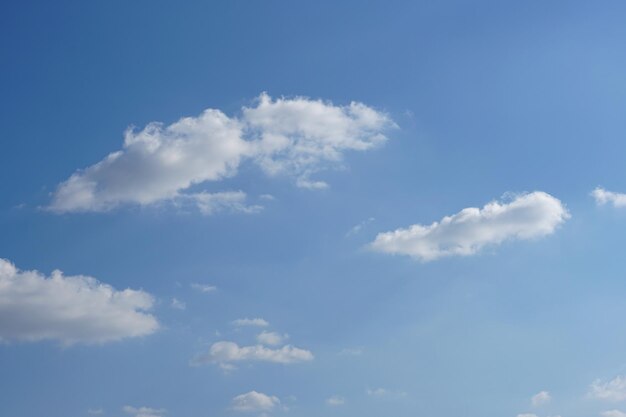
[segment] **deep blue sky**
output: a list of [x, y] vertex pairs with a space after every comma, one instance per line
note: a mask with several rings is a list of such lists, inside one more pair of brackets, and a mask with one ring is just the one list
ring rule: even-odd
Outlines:
[[[133, 414], [123, 406], [165, 409], [168, 417], [238, 416], [231, 399], [253, 390], [281, 399], [269, 415], [368, 417], [503, 417], [532, 412], [539, 417], [589, 417], [626, 406], [589, 397], [593, 380], [609, 381], [626, 372], [625, 270], [626, 210], [596, 203], [589, 193], [597, 186], [625, 193], [624, 157], [626, 150], [626, 8], [624, 2], [540, 1], [238, 1], [16, 2], [4, 4], [0, 13], [0, 115], [2, 146], [0, 157], [0, 255], [20, 269], [91, 276], [118, 289], [141, 289], [155, 296], [154, 315], [162, 325], [154, 334], [102, 344], [9, 340], [0, 346], [0, 415], [15, 417], [80, 417], [97, 410], [110, 417]], [[237, 118], [263, 91], [276, 98], [310, 97], [344, 106], [355, 100], [386, 114], [399, 126], [386, 132], [387, 143], [365, 152], [346, 152], [343, 166], [316, 174], [330, 186], [322, 190], [299, 189], [288, 176], [269, 177], [252, 163], [243, 163], [235, 177], [205, 184], [207, 191], [242, 190], [265, 207], [260, 213], [221, 212], [208, 215], [167, 205], [122, 205], [110, 211], [60, 214], [45, 210], [59, 184], [123, 146], [125, 128], [159, 121], [167, 125], [211, 107]], [[467, 207], [480, 207], [508, 192], [520, 193], [543, 190], [563, 203], [571, 217], [546, 236], [491, 245], [471, 256], [445, 257], [430, 262], [368, 250], [376, 234], [416, 224], [428, 225]], [[232, 326], [233, 319], [262, 317], [271, 324], [266, 330], [289, 334], [289, 343], [313, 352], [315, 359], [291, 365], [246, 361], [227, 373], [214, 364], [192, 367], [190, 360], [221, 339], [252, 346], [261, 329]], [[543, 390], [550, 391], [551, 402], [533, 407], [531, 397]], [[192, 289], [194, 282], [218, 287], [208, 294]], [[17, 318], [0, 309], [0, 327]], [[345, 404], [331, 407], [325, 401], [332, 396], [343, 397]], [[170, 307], [172, 297], [187, 304], [183, 311]]]

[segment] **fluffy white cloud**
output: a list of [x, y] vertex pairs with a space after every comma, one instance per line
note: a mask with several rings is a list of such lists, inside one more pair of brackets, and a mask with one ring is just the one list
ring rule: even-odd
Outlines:
[[594, 381], [591, 385], [588, 394], [589, 397], [602, 400], [613, 401], [621, 401], [626, 400], [626, 377], [622, 376], [618, 376], [611, 380], [606, 382], [599, 380]]
[[261, 318], [243, 318], [241, 319], [237, 319], [232, 322], [232, 324], [239, 327], [244, 326], [262, 327], [266, 327], [269, 326], [269, 322]]
[[288, 335], [284, 334], [282, 335], [276, 332], [270, 332], [264, 331], [257, 335], [257, 339], [258, 343], [266, 345], [275, 346], [283, 344], [286, 339], [288, 339]]
[[340, 396], [335, 395], [330, 397], [326, 400], [326, 404], [330, 406], [340, 406], [345, 404], [345, 400], [344, 398]]
[[251, 391], [247, 393], [239, 395], [233, 398], [232, 405], [233, 410], [243, 412], [257, 412], [270, 411], [280, 404], [280, 400], [275, 396], [271, 396], [255, 391]]
[[135, 407], [127, 405], [123, 407], [123, 411], [128, 414], [132, 415], [134, 417], [161, 417], [167, 412], [163, 409], [155, 409], [147, 407]]
[[252, 361], [259, 361], [286, 364], [291, 364], [299, 362], [311, 361], [314, 357], [310, 351], [298, 348], [291, 345], [286, 345], [280, 348], [272, 349], [261, 345], [245, 346], [240, 346], [234, 342], [226, 341], [221, 341], [213, 344], [210, 348], [208, 353], [198, 356], [191, 361], [192, 365], [200, 365], [209, 363], [224, 364], [229, 364], [233, 362]]
[[58, 340], [64, 344], [83, 343], [100, 343], [118, 340], [124, 338], [148, 335], [159, 329], [159, 324], [155, 317], [145, 312], [153, 306], [153, 297], [144, 291], [127, 289], [120, 291], [91, 277], [85, 276], [64, 276], [62, 272], [57, 270], [47, 277], [36, 271], [20, 271], [8, 260], [0, 259], [0, 340], [21, 340], [25, 341]]
[[608, 191], [598, 186], [591, 194], [595, 200], [598, 205], [611, 204], [615, 207], [618, 208], [626, 207], [626, 194]]
[[535, 414], [529, 413], [521, 413], [523, 414], [518, 414], [517, 417], [539, 417]]
[[601, 413], [602, 416], [605, 417], [626, 417], [626, 413], [616, 409], [612, 410], [608, 410]]
[[352, 102], [349, 106], [339, 107], [323, 101], [303, 98], [272, 100], [267, 94], [262, 94], [256, 107], [243, 109], [243, 119], [260, 140], [255, 142], [255, 159], [268, 174], [286, 173], [296, 177], [298, 186], [308, 188], [323, 188], [327, 185], [320, 181], [309, 180], [311, 174], [324, 168], [325, 165], [341, 161], [344, 150], [364, 151], [382, 143], [387, 139], [381, 132], [394, 125], [388, 116], [360, 103]]
[[487, 245], [499, 244], [507, 240], [536, 238], [550, 234], [570, 216], [560, 200], [544, 192], [534, 192], [515, 196], [509, 203], [492, 201], [481, 208], [466, 208], [454, 215], [445, 217], [439, 222], [435, 222], [430, 225], [413, 225], [407, 228], [378, 234], [375, 240], [370, 245], [372, 249], [385, 253], [409, 255], [423, 261], [430, 261], [447, 256], [465, 256], [475, 254]]
[[178, 298], [173, 298], [171, 302], [171, 307], [175, 309], [181, 310], [185, 310], [186, 308], [186, 303], [177, 299]]
[[336, 106], [331, 103], [300, 97], [274, 100], [263, 93], [252, 107], [244, 107], [240, 117], [228, 117], [219, 110], [209, 109], [196, 117], [186, 117], [168, 126], [155, 122], [138, 131], [131, 129], [126, 131], [122, 150], [114, 152], [99, 162], [75, 173], [57, 187], [48, 208], [54, 212], [106, 211], [124, 204], [148, 205], [163, 201], [180, 202], [195, 202], [202, 212], [209, 214], [221, 209], [249, 212], [259, 211], [259, 206], [245, 206], [245, 194], [238, 192], [185, 194], [191, 186], [207, 182], [216, 182], [237, 174], [240, 164], [246, 160], [256, 163], [269, 175], [288, 175], [295, 178], [297, 185], [307, 188], [324, 188], [326, 183], [309, 179], [313, 173], [339, 164], [345, 151], [365, 151], [385, 141], [384, 131], [395, 125], [388, 116], [360, 103], [352, 103], [347, 106]]
[[531, 401], [532, 405], [536, 407], [539, 406], [549, 403], [551, 400], [551, 396], [549, 392], [547, 391], [542, 391], [532, 396]]

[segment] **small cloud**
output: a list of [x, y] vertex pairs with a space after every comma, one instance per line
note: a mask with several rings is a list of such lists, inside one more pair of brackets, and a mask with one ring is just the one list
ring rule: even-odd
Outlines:
[[531, 398], [531, 402], [534, 407], [536, 407], [547, 404], [551, 401], [551, 396], [549, 392], [547, 391], [541, 391], [535, 395]]
[[594, 198], [597, 205], [601, 205], [610, 204], [614, 206], [612, 207], [619, 208], [626, 207], [626, 194], [608, 191], [600, 187], [595, 188], [591, 194]]
[[173, 298], [171, 303], [171, 307], [174, 309], [181, 310], [185, 310], [186, 308], [186, 303], [181, 301], [176, 298]]
[[162, 409], [155, 409], [147, 407], [135, 407], [127, 405], [123, 407], [123, 411], [128, 414], [132, 415], [134, 417], [161, 417], [166, 414], [166, 410]]
[[296, 186], [300, 188], [311, 189], [315, 189], [319, 190], [328, 188], [329, 186], [326, 182], [322, 181], [312, 181], [306, 178], [299, 178], [296, 182]]
[[232, 403], [232, 410], [240, 412], [264, 412], [273, 410], [276, 407], [280, 405], [280, 401], [278, 397], [264, 394], [253, 390], [247, 393], [239, 395], [233, 398]]
[[204, 284], [192, 283], [191, 288], [200, 292], [205, 293], [209, 293], [213, 292], [217, 290], [216, 286]]
[[245, 203], [247, 196], [243, 191], [227, 191], [225, 192], [212, 193], [202, 192], [191, 194], [184, 194], [179, 196], [173, 201], [175, 205], [183, 206], [190, 203], [198, 208], [201, 214], [210, 215], [223, 211], [232, 212], [239, 212], [249, 214], [257, 213], [263, 210], [263, 207], [258, 205], [246, 205]]
[[257, 336], [257, 341], [261, 344], [275, 346], [283, 344], [285, 340], [289, 337], [286, 333], [282, 335], [276, 332], [270, 332], [264, 331]]
[[517, 417], [539, 417], [535, 414], [529, 413], [521, 413], [523, 414], [518, 414]]
[[341, 406], [345, 404], [345, 398], [344, 398], [340, 396], [334, 395], [326, 399], [326, 404], [333, 407], [337, 406]]
[[361, 222], [353, 227], [346, 233], [346, 237], [349, 237], [357, 234], [362, 231], [362, 229], [371, 223], [375, 221], [375, 217], [371, 217]]
[[221, 365], [247, 361], [266, 362], [286, 364], [290, 364], [309, 361], [313, 360], [314, 356], [310, 351], [292, 346], [293, 345], [286, 345], [280, 348], [272, 349], [261, 345], [247, 346], [240, 346], [234, 342], [226, 341], [221, 341], [213, 344], [210, 348], [208, 353], [199, 355], [192, 359], [191, 364], [196, 366], [213, 363]]
[[243, 318], [241, 319], [237, 319], [232, 322], [233, 325], [239, 327], [245, 326], [260, 327], [265, 327], [269, 326], [269, 322], [261, 318]]
[[90, 415], [102, 415], [104, 414], [104, 410], [101, 408], [97, 408], [99, 409], [88, 409], [87, 412]]
[[273, 195], [269, 194], [263, 194], [258, 197], [262, 200], [269, 201], [274, 201], [275, 199], [275, 197]]
[[601, 400], [616, 402], [626, 400], [626, 377], [622, 376], [618, 376], [611, 380], [606, 382], [604, 382], [598, 379], [593, 382], [590, 386], [588, 397]]

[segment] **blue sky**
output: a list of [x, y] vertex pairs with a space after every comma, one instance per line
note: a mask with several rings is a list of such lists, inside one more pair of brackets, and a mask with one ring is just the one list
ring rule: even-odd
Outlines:
[[0, 169], [0, 414], [15, 417], [233, 417], [238, 416], [439, 417], [626, 417], [626, 340], [625, 311], [626, 180], [623, 159], [626, 149], [626, 6], [621, 2], [470, 1], [300, 2], [238, 0], [225, 2], [23, 2], [5, 5], [0, 16], [0, 120], [3, 126]]

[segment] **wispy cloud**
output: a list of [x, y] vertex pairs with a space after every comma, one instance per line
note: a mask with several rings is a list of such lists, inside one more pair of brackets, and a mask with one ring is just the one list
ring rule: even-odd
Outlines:
[[547, 391], [542, 391], [538, 393], [531, 397], [531, 404], [536, 407], [543, 405], [544, 405], [550, 402], [552, 398], [549, 392]]
[[289, 345], [274, 349], [262, 345], [244, 346], [240, 346], [236, 343], [228, 341], [221, 341], [213, 344], [207, 353], [196, 356], [191, 362], [192, 365], [199, 365], [212, 363], [219, 364], [231, 364], [237, 362], [251, 361], [264, 362], [270, 362], [284, 364], [291, 364], [313, 360], [314, 356], [310, 351]]
[[176, 298], [173, 298], [171, 302], [171, 307], [175, 309], [181, 310], [185, 310], [186, 308], [186, 303], [185, 303], [181, 301]]
[[211, 293], [217, 290], [217, 287], [213, 285], [205, 284], [194, 283], [190, 284], [191, 288], [197, 291], [204, 293]]
[[608, 410], [601, 413], [602, 416], [605, 417], [626, 417], [626, 412], [621, 411], [616, 409], [612, 410]]
[[127, 405], [123, 407], [123, 411], [128, 414], [132, 415], [134, 417], [162, 417], [166, 414], [166, 410], [162, 409], [156, 409], [148, 407], [135, 407]]
[[245, 326], [261, 327], [265, 327], [269, 326], [269, 322], [261, 318], [240, 318], [242, 319], [237, 319], [232, 322], [233, 325], [238, 327]]
[[626, 377], [622, 376], [618, 376], [611, 380], [604, 382], [600, 379], [596, 380], [591, 384], [587, 395], [591, 398], [615, 402], [626, 400]]
[[466, 208], [454, 215], [444, 217], [441, 221], [426, 225], [415, 224], [409, 227], [379, 234], [369, 246], [374, 250], [385, 253], [407, 255], [426, 262], [449, 256], [464, 256], [476, 254], [487, 245], [496, 245], [508, 240], [532, 239], [552, 234], [558, 226], [570, 217], [566, 208], [558, 199], [544, 192], [535, 192], [516, 196], [509, 203], [491, 202], [481, 208]]
[[339, 353], [340, 355], [353, 356], [360, 356], [363, 352], [365, 350], [361, 347], [357, 347], [353, 348], [346, 348], [342, 349]]
[[371, 223], [375, 221], [375, 217], [371, 217], [354, 226], [346, 233], [346, 237], [349, 237], [357, 234], [362, 231], [363, 227], [364, 228]]
[[326, 404], [333, 407], [340, 406], [345, 404], [345, 398], [344, 398], [340, 396], [334, 395], [326, 399]]
[[384, 388], [377, 388], [375, 389], [367, 389], [366, 394], [371, 397], [377, 398], [396, 399], [403, 398], [407, 396], [406, 392], [402, 391], [397, 391], [391, 390]]

